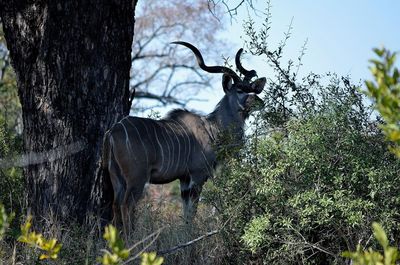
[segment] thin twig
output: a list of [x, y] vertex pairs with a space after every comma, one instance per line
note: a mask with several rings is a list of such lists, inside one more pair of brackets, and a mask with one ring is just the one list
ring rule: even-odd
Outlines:
[[130, 248], [129, 249], [130, 251], [136, 247], [141, 243], [144, 242], [151, 237], [154, 236], [154, 238], [140, 251], [134, 256], [131, 258], [122, 263], [122, 265], [128, 264], [130, 262], [136, 259], [145, 251], [156, 241], [159, 236], [161, 232], [164, 227], [162, 227], [155, 232], [151, 234], [139, 242], [134, 245]]
[[220, 230], [213, 230], [199, 237], [185, 243], [179, 244], [169, 249], [158, 251], [157, 252], [158, 255], [162, 255], [171, 254], [171, 253], [183, 248], [187, 247], [203, 239], [211, 236], [216, 234], [220, 232]]

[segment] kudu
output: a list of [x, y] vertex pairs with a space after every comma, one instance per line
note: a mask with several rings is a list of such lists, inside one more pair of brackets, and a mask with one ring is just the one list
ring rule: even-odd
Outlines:
[[103, 166], [109, 174], [112, 183], [114, 194], [113, 208], [114, 222], [118, 221], [120, 211], [125, 236], [130, 226], [130, 215], [141, 196], [146, 183], [163, 184], [179, 179], [185, 219], [190, 221], [196, 211], [199, 196], [205, 181], [212, 176], [216, 165], [216, 149], [221, 135], [229, 134], [236, 140], [241, 140], [244, 133], [243, 127], [245, 120], [256, 105], [262, 106], [262, 101], [256, 94], [262, 93], [266, 79], [260, 78], [251, 83], [251, 79], [256, 76], [256, 72], [244, 69], [240, 62], [241, 49], [237, 52], [235, 62], [238, 69], [243, 76], [243, 80], [235, 71], [223, 66], [207, 66], [197, 48], [187, 42], [173, 42], [187, 47], [193, 52], [201, 69], [207, 72], [223, 74], [222, 84], [225, 95], [216, 107], [214, 111], [207, 115], [203, 116], [184, 110], [173, 110], [164, 118], [160, 120], [127, 116], [117, 123], [105, 134], [103, 148]]

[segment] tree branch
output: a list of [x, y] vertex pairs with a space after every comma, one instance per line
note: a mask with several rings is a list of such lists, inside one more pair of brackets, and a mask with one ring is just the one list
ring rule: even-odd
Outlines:
[[186, 105], [186, 102], [182, 102], [182, 101], [174, 97], [169, 95], [167, 96], [155, 94], [147, 91], [137, 91], [135, 94], [135, 98], [137, 99], [144, 98], [149, 99], [156, 100], [162, 103], [164, 106], [170, 103], [176, 104], [182, 106], [182, 107]]
[[157, 250], [157, 255], [163, 255], [170, 254], [178, 250], [189, 246], [201, 240], [216, 234], [220, 232], [220, 230], [213, 230], [199, 237], [185, 243], [179, 244], [169, 249], [158, 251]]
[[[135, 28], [135, 40], [132, 49], [132, 68], [130, 84], [130, 98], [133, 99], [135, 90], [137, 100], [146, 99], [155, 100], [157, 105], [165, 106], [169, 104], [176, 104], [183, 107], [190, 101], [195, 100], [195, 96], [201, 87], [209, 87], [211, 78], [195, 65], [188, 67], [187, 62], [193, 62], [193, 55], [169, 44], [165, 39], [173, 40], [180, 39], [196, 43], [197, 46], [213, 47], [209, 54], [219, 55], [224, 46], [222, 41], [216, 38], [215, 34], [220, 28], [220, 23], [214, 19], [207, 7], [207, 2], [194, 3], [190, 0], [177, 1], [172, 4], [168, 4], [155, 0], [148, 0], [143, 6], [139, 5]], [[214, 10], [215, 14], [221, 14], [222, 7], [218, 6]], [[190, 93], [178, 93], [178, 91], [190, 91]], [[203, 21], [202, 25], [198, 24], [199, 19]], [[179, 20], [175, 17], [179, 12]], [[134, 103], [135, 107], [139, 105]]]

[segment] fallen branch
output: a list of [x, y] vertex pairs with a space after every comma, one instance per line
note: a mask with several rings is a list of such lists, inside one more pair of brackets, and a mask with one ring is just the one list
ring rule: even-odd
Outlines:
[[213, 230], [197, 238], [192, 240], [185, 243], [179, 244], [169, 249], [158, 251], [157, 250], [157, 255], [162, 255], [169, 254], [178, 250], [184, 248], [193, 244], [207, 237], [209, 237], [218, 233], [221, 230]]

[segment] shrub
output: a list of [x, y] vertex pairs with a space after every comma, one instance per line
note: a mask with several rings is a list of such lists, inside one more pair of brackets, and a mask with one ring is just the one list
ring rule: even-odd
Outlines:
[[334, 77], [328, 86], [320, 88], [319, 92], [324, 97], [316, 97], [314, 108], [299, 108], [279, 126], [267, 122], [269, 113], [260, 114], [263, 119], [256, 121], [258, 127], [240, 156], [229, 160], [223, 166], [223, 175], [216, 178], [208, 192], [208, 200], [221, 210], [223, 222], [227, 222], [225, 233], [227, 248], [233, 250], [226, 255], [232, 260], [246, 262], [250, 260], [257, 264], [338, 264], [344, 262], [340, 254], [347, 249], [355, 249], [359, 242], [368, 242], [370, 237], [369, 227], [373, 220], [383, 223], [394, 242], [398, 242], [399, 229], [398, 210], [400, 206], [398, 178], [400, 163], [387, 149], [388, 145], [378, 126], [378, 122], [370, 120], [370, 109], [362, 105], [363, 98], [354, 86], [346, 84], [347, 79], [338, 82]]
[[41, 253], [38, 258], [39, 260], [50, 259], [54, 260], [58, 258], [59, 251], [61, 250], [62, 244], [57, 243], [57, 239], [53, 238], [47, 239], [41, 234], [31, 230], [32, 223], [31, 222], [33, 217], [29, 216], [26, 221], [21, 227], [21, 234], [18, 239], [19, 242], [24, 243], [35, 249], [40, 249]]
[[400, 258], [399, 251], [396, 247], [389, 246], [389, 241], [385, 232], [382, 227], [379, 223], [374, 222], [372, 225], [374, 236], [379, 243], [383, 250], [383, 255], [378, 251], [373, 250], [370, 248], [367, 250], [362, 249], [361, 245], [358, 245], [356, 251], [352, 252], [351, 251], [347, 251], [342, 254], [343, 257], [350, 258], [354, 263], [354, 265], [395, 265]]

